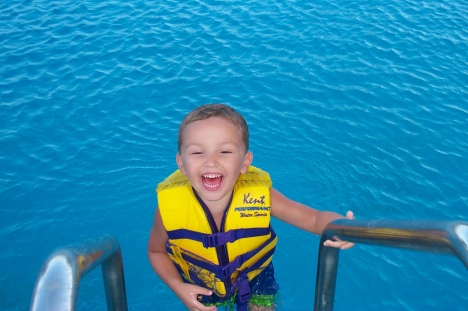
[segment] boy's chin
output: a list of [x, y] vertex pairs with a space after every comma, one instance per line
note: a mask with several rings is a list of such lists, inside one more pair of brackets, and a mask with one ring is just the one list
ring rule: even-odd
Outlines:
[[199, 195], [206, 203], [211, 202], [218, 202], [222, 200], [226, 197], [226, 194], [222, 193], [220, 190], [214, 191], [208, 191], [204, 190], [203, 193], [199, 194]]
[[218, 200], [222, 199], [222, 195], [219, 193], [214, 193], [208, 192], [208, 193], [205, 191], [202, 196], [204, 200], [209, 201], [220, 201]]

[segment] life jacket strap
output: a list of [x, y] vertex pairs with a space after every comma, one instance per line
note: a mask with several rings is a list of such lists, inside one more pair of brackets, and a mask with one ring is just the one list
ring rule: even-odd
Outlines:
[[[214, 273], [219, 279], [224, 280], [228, 277], [235, 271], [241, 267], [243, 263], [247, 261], [258, 253], [262, 249], [267, 245], [273, 241], [277, 237], [274, 231], [270, 226], [271, 234], [269, 239], [257, 248], [251, 251], [237, 257], [231, 262], [223, 266], [216, 265], [205, 260], [199, 259], [197, 257], [193, 257], [181, 252], [181, 255], [184, 260], [190, 262], [195, 265]], [[242, 271], [247, 273], [254, 270], [258, 269], [265, 261], [273, 255], [275, 248], [274, 246], [271, 250], [264, 255], [255, 263], [251, 266]], [[168, 253], [173, 255], [173, 251], [169, 242], [166, 246], [166, 249]]]
[[247, 304], [251, 297], [251, 290], [249, 285], [249, 281], [246, 275], [247, 274], [242, 273], [242, 274], [238, 279], [237, 281], [239, 282], [237, 294], [236, 298], [237, 306], [237, 311], [247, 311]]
[[[235, 271], [243, 265], [243, 263], [247, 261], [258, 253], [262, 249], [267, 245], [271, 243], [276, 237], [274, 230], [270, 227], [271, 236], [267, 241], [257, 248], [251, 251], [241, 255], [237, 257], [232, 261], [221, 268], [221, 275], [224, 277], [229, 276]], [[257, 269], [269, 258], [273, 255], [275, 248], [274, 246], [271, 250], [264, 255], [255, 263], [250, 267], [243, 271], [249, 272]]]
[[207, 234], [189, 230], [185, 229], [180, 229], [169, 231], [167, 232], [169, 239], [189, 239], [201, 242], [205, 248], [215, 247], [224, 245], [228, 243], [231, 243], [243, 238], [255, 237], [269, 234], [272, 228], [268, 227], [266, 228], [252, 228], [236, 229], [230, 230], [226, 232], [220, 232], [212, 234]]
[[[249, 282], [247, 275], [250, 272], [260, 268], [274, 253], [276, 247], [273, 247], [270, 251], [265, 254], [255, 263], [251, 266], [247, 268], [240, 273], [235, 281], [230, 288], [228, 296], [232, 296], [237, 290], [239, 295], [246, 297], [247, 293], [247, 289], [250, 296], [250, 289], [248, 282]], [[273, 240], [276, 236], [272, 230], [272, 237], [269, 241]], [[247, 280], [247, 284], [245, 284], [245, 280]], [[239, 303], [238, 305], [238, 311], [239, 309]], [[249, 297], [247, 301], [251, 298], [248, 296]], [[237, 260], [239, 258], [239, 257], [235, 259]]]

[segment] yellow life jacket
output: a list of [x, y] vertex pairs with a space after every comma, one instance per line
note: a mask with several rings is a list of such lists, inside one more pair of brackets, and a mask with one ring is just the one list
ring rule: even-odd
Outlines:
[[226, 209], [222, 224], [219, 232], [210, 212], [202, 200], [198, 198], [187, 178], [177, 170], [157, 186], [158, 202], [163, 224], [169, 237], [166, 249], [170, 257], [183, 277], [190, 282], [211, 289], [221, 300], [225, 300], [237, 292], [238, 302], [243, 304], [250, 299], [250, 289], [247, 283], [256, 276], [271, 262], [277, 241], [276, 235], [270, 226], [270, 189], [272, 184], [268, 173], [254, 167], [250, 166], [248, 173], [240, 175], [234, 187], [230, 205]]

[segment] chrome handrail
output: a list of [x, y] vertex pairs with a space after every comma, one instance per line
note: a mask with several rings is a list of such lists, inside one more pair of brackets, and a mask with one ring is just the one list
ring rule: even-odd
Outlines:
[[98, 239], [86, 241], [82, 243], [70, 245], [53, 253], [44, 263], [37, 278], [33, 293], [30, 309], [30, 311], [72, 311], [76, 310], [76, 304], [78, 288], [80, 279], [96, 267], [102, 264], [102, 272], [105, 289], [107, 306], [108, 311], [128, 311], [123, 270], [122, 257], [120, 247], [118, 242], [113, 236], [104, 236]]
[[462, 221], [412, 220], [354, 220], [338, 219], [327, 225], [322, 235], [319, 248], [314, 307], [314, 311], [333, 311], [339, 255], [340, 249], [324, 246], [323, 241], [330, 239], [338, 239], [356, 243], [361, 243], [417, 250], [436, 253], [448, 253], [457, 256], [468, 270], [468, 222]]

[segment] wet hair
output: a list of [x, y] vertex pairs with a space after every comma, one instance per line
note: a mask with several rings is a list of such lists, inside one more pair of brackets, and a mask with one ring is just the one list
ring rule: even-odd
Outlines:
[[207, 119], [211, 117], [220, 117], [224, 118], [233, 124], [241, 133], [243, 142], [244, 142], [247, 151], [249, 147], [249, 133], [248, 126], [243, 116], [231, 107], [227, 105], [223, 104], [207, 104], [199, 107], [193, 110], [185, 116], [180, 125], [178, 133], [178, 151], [180, 152], [181, 147], [182, 143], [182, 133], [185, 128], [191, 123], [196, 121], [203, 120]]

